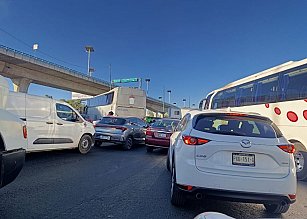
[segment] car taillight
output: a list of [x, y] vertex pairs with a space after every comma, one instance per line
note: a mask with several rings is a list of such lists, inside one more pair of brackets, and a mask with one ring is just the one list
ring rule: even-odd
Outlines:
[[153, 135], [153, 131], [150, 129], [146, 129], [146, 135], [151, 136]]
[[183, 136], [183, 140], [185, 144], [190, 145], [200, 145], [208, 143], [211, 140], [200, 138], [189, 136]]
[[23, 127], [23, 136], [26, 140], [27, 136], [27, 129], [25, 125]]
[[115, 129], [118, 129], [123, 131], [123, 132], [128, 129], [125, 127], [115, 127]]
[[292, 153], [291, 154], [295, 152], [295, 148], [294, 145], [290, 144], [288, 145], [278, 145], [279, 148], [288, 153]]

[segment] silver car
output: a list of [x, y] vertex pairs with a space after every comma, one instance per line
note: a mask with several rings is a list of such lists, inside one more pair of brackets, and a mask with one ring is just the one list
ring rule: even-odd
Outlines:
[[145, 131], [147, 124], [140, 119], [135, 117], [103, 117], [95, 126], [95, 145], [100, 146], [102, 142], [108, 142], [117, 144], [122, 145], [124, 150], [130, 150], [134, 144], [145, 144]]

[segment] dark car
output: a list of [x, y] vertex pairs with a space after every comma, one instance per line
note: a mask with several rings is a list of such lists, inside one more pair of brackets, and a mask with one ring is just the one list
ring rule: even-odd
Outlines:
[[108, 142], [117, 144], [122, 145], [123, 149], [130, 150], [134, 144], [144, 144], [145, 140], [145, 129], [148, 125], [140, 119], [135, 117], [127, 117], [129, 118], [121, 117], [104, 117], [95, 125], [95, 145], [100, 146], [102, 142]]
[[146, 131], [146, 141], [145, 139], [146, 147], [148, 152], [152, 152], [154, 148], [169, 148], [170, 141], [170, 137], [172, 134], [174, 129], [178, 124], [180, 120], [176, 119], [157, 119]]

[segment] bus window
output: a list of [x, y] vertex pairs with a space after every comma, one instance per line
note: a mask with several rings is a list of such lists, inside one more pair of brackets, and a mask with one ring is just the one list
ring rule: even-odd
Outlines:
[[223, 91], [219, 91], [213, 98], [212, 103], [212, 108], [215, 109], [222, 108], [222, 104], [223, 98], [222, 100], [224, 92]]
[[224, 95], [222, 97], [223, 101], [222, 99], [222, 108], [233, 107], [235, 107], [235, 102], [236, 88], [230, 88], [232, 89], [227, 89], [224, 93]]
[[99, 106], [103, 106], [111, 104], [113, 101], [114, 92], [109, 93], [104, 95], [101, 95], [88, 99], [88, 106], [92, 107]]
[[263, 79], [259, 79], [261, 80], [256, 81], [256, 103], [263, 103], [276, 102], [277, 98], [278, 77], [279, 76], [273, 76]]
[[283, 88], [282, 90], [284, 94], [282, 100], [291, 100], [302, 99], [307, 98], [307, 69], [302, 69], [304, 70], [298, 70], [293, 72], [287, 73], [283, 75]]
[[236, 106], [245, 106], [254, 104], [254, 85], [253, 83], [249, 83], [242, 86], [241, 86], [237, 89]]

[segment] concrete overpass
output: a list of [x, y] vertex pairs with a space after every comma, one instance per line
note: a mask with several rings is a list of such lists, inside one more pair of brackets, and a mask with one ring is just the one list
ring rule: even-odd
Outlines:
[[[93, 77], [90, 77], [85, 74], [63, 66], [33, 56], [13, 49], [2, 45], [0, 45], [0, 74], [12, 80], [15, 92], [22, 92], [26, 93], [30, 84], [32, 83], [46, 86], [93, 96], [109, 91], [110, 83]], [[156, 99], [147, 97], [147, 109], [157, 112], [163, 112], [163, 103]], [[169, 108], [179, 108], [173, 105], [164, 102], [165, 111], [167, 112]]]

